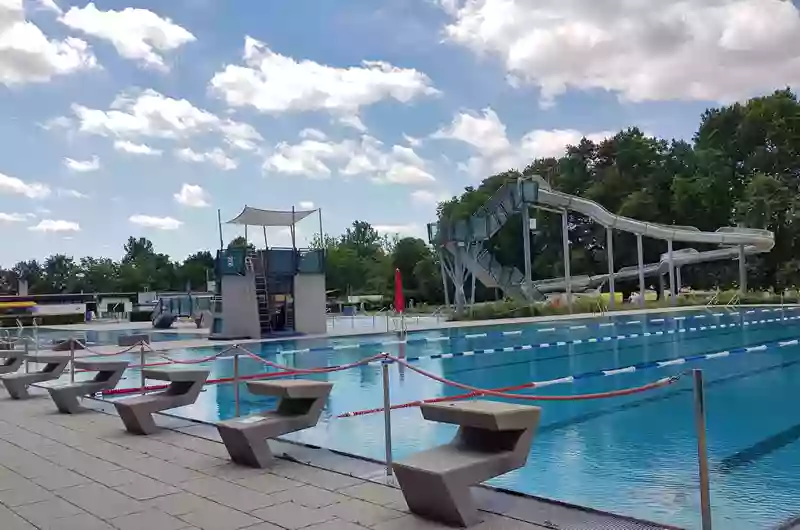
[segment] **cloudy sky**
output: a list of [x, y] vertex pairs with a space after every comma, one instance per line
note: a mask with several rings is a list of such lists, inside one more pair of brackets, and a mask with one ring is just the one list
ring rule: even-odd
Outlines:
[[[180, 259], [197, 249], [217, 247], [216, 209], [230, 219], [246, 204], [263, 208], [322, 207], [326, 232], [338, 233], [355, 218], [366, 220], [384, 231], [423, 236], [425, 223], [434, 219], [436, 202], [496, 171], [523, 166], [534, 157], [555, 155], [584, 135], [597, 139], [632, 124], [660, 136], [689, 138], [706, 106], [734, 101], [787, 86], [800, 87], [800, 13], [797, 2], [776, 0], [430, 0], [98, 0], [0, 0], [0, 229], [4, 241], [1, 265], [52, 254], [121, 256], [121, 243], [130, 235], [150, 237], [160, 250]], [[315, 220], [299, 224], [301, 238], [317, 230]], [[274, 231], [271, 243], [287, 243], [287, 234]], [[242, 232], [229, 226], [226, 241]]]

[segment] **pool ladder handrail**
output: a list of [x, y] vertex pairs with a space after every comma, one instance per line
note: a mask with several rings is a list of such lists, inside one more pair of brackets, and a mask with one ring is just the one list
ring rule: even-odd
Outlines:
[[737, 292], [725, 306], [727, 308], [737, 308], [740, 302], [741, 302], [741, 298], [739, 294]]
[[720, 292], [721, 292], [718, 288], [715, 293], [712, 297], [707, 303], [706, 308], [717, 305], [719, 302]]

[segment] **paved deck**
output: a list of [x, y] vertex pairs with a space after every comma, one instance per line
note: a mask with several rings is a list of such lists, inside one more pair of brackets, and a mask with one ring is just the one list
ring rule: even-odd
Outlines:
[[[59, 414], [41, 389], [31, 390], [37, 397], [27, 401], [11, 401], [0, 389], [0, 527], [4, 530], [239, 530], [295, 530], [428, 530], [445, 528], [410, 515], [399, 490], [375, 482], [382, 466], [320, 450], [280, 443], [278, 449], [295, 460], [316, 462], [312, 466], [285, 459], [268, 471], [248, 469], [230, 463], [223, 445], [214, 440], [212, 427], [161, 416], [158, 423], [171, 428], [147, 437], [126, 434], [118, 417], [104, 412], [109, 405], [86, 400], [86, 404], [101, 409], [72, 416]], [[609, 529], [656, 529], [661, 527], [592, 514], [558, 505], [481, 488], [478, 495], [485, 519], [474, 530]], [[337, 472], [321, 469], [320, 462]]]

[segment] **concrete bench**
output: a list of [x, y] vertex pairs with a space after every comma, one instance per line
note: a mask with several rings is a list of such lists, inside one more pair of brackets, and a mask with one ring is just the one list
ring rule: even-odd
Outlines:
[[239, 464], [252, 467], [263, 468], [269, 465], [273, 459], [267, 440], [281, 435], [311, 427], [317, 424], [326, 400], [333, 386], [332, 383], [304, 380], [283, 380], [281, 381], [253, 381], [247, 383], [248, 391], [253, 394], [278, 397], [279, 401], [275, 410], [220, 422], [217, 426], [220, 435], [233, 461]]
[[94, 371], [98, 372], [93, 379], [84, 381], [47, 386], [47, 389], [59, 412], [73, 414], [81, 410], [78, 398], [85, 395], [92, 394], [116, 387], [129, 363], [128, 361], [93, 360], [74, 360], [75, 370]]
[[410, 510], [414, 513], [439, 522], [466, 527], [481, 522], [471, 495], [470, 487], [518, 468], [526, 463], [540, 415], [540, 408], [492, 401], [479, 400], [473, 401], [422, 405], [421, 409], [424, 419], [458, 425], [459, 429], [454, 439], [448, 444], [415, 454], [404, 460], [393, 464], [393, 469]]
[[7, 350], [0, 350], [0, 360], [2, 360], [0, 366], [0, 374], [10, 374], [18, 371], [21, 366], [26, 354], [25, 350], [9, 349]]
[[192, 404], [196, 401], [210, 372], [204, 369], [179, 369], [175, 368], [157, 369], [151, 368], [143, 370], [145, 378], [169, 382], [168, 388], [159, 392], [117, 400], [113, 403], [128, 432], [135, 434], [151, 434], [157, 430], [152, 414], [157, 412]]
[[150, 336], [146, 334], [132, 334], [126, 335], [119, 336], [117, 341], [117, 345], [121, 347], [128, 347], [140, 344], [141, 343], [150, 344]]
[[24, 360], [45, 365], [40, 371], [27, 373], [21, 372], [11, 373], [0, 376], [0, 378], [10, 396], [14, 399], [24, 399], [30, 397], [27, 387], [34, 383], [39, 383], [58, 379], [63, 373], [70, 360], [70, 355], [48, 354], [50, 355], [28, 355], [24, 356]]

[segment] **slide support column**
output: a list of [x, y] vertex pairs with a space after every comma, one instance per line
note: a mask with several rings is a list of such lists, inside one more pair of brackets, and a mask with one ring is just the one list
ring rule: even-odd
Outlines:
[[637, 234], [637, 247], [638, 269], [639, 280], [640, 300], [640, 304], [643, 308], [645, 304], [645, 279], [644, 275], [643, 254], [643, 243], [641, 234]]
[[614, 275], [615, 269], [614, 265], [613, 242], [613, 228], [607, 226], [606, 231], [606, 238], [607, 256], [608, 266], [609, 302], [609, 308], [613, 309], [615, 305], [615, 280]]

